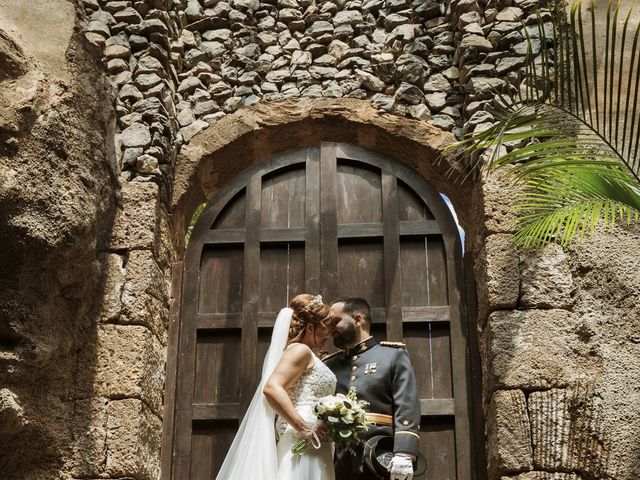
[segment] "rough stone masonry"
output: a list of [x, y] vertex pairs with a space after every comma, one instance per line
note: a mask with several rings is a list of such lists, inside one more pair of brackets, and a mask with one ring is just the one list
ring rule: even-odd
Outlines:
[[182, 257], [185, 226], [195, 206], [227, 181], [234, 167], [218, 160], [245, 140], [267, 147], [274, 130], [296, 122], [313, 139], [320, 119], [335, 121], [336, 128], [324, 131], [339, 138], [355, 133], [353, 141], [415, 164], [417, 171], [449, 195], [467, 232], [467, 249], [474, 258], [479, 308], [471, 334], [477, 333], [483, 376], [481, 406], [485, 422], [473, 442], [486, 445], [487, 459], [477, 478], [531, 480], [630, 480], [640, 477], [640, 340], [638, 228], [620, 228], [566, 250], [551, 246], [540, 252], [522, 252], [513, 248], [509, 189], [497, 178], [483, 178], [460, 188], [444, 175], [436, 176], [414, 153], [439, 150], [453, 139], [494, 121], [484, 107], [493, 99], [492, 89], [520, 86], [527, 28], [537, 54], [542, 48], [534, 22], [550, 15], [540, 0], [332, 0], [47, 0], [18, 0], [0, 5], [0, 361], [0, 470], [6, 479], [159, 479], [172, 262]]

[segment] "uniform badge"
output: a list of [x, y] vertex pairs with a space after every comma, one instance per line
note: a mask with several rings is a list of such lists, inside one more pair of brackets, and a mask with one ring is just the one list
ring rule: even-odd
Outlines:
[[372, 374], [376, 373], [377, 363], [378, 362], [373, 362], [375, 363], [369, 363], [365, 365], [365, 369], [364, 373], [365, 375]]

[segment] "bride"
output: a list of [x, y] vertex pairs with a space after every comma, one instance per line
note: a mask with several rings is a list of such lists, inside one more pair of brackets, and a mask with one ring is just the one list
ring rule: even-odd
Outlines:
[[[275, 323], [270, 346], [264, 361], [261, 381], [216, 479], [225, 480], [334, 480], [333, 452], [331, 443], [319, 441], [320, 432], [316, 432], [317, 420], [312, 410], [320, 397], [335, 394], [336, 377], [312, 350], [320, 349], [331, 335], [333, 327], [328, 305], [323, 304], [321, 297], [301, 293], [291, 300], [290, 307], [280, 310]], [[301, 439], [307, 439], [308, 446], [302, 454], [296, 455], [291, 453], [291, 448]], [[277, 412], [279, 440], [276, 442], [275, 417]]]

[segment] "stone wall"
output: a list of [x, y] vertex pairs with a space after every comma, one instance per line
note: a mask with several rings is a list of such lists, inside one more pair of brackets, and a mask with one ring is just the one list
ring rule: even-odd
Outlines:
[[91, 428], [91, 419], [85, 405], [94, 400], [94, 359], [82, 357], [81, 352], [96, 334], [96, 317], [101, 308], [98, 292], [104, 287], [105, 258], [116, 202], [116, 177], [113, 142], [115, 127], [109, 87], [97, 58], [85, 48], [85, 41], [76, 28], [76, 12], [72, 3], [62, 0], [47, 2], [4, 2], [0, 7], [0, 374], [0, 477], [7, 479], [53, 479], [69, 472], [77, 432]]
[[380, 151], [410, 165], [452, 199], [467, 234], [467, 249], [474, 256], [479, 304], [477, 325], [483, 381], [481, 404], [485, 417], [490, 479], [553, 480], [636, 479], [640, 471], [640, 455], [635, 439], [640, 431], [638, 336], [638, 229], [619, 229], [565, 251], [553, 246], [535, 254], [515, 250], [508, 219], [512, 191], [493, 178], [456, 183], [459, 165], [433, 160], [453, 138], [494, 121], [485, 108], [495, 90], [519, 84], [524, 51], [522, 22], [531, 26], [540, 0], [459, 0], [448, 3], [429, 0], [89, 0], [48, 2], [20, 0], [0, 8], [0, 103], [0, 236], [3, 253], [0, 264], [0, 442], [10, 446], [0, 461], [7, 478], [127, 478], [158, 479], [172, 261], [182, 256], [184, 232], [194, 208], [245, 167], [273, 153], [333, 139]]

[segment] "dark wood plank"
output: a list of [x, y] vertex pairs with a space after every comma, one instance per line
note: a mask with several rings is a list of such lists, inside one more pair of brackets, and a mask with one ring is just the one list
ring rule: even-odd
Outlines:
[[193, 420], [197, 421], [202, 420], [213, 420], [238, 419], [241, 415], [242, 412], [240, 403], [199, 403], [193, 405]]
[[339, 290], [341, 294], [359, 296], [368, 300], [372, 308], [385, 307], [385, 283], [384, 250], [382, 239], [340, 241], [338, 252], [338, 268]]
[[321, 266], [320, 270], [321, 280], [320, 291], [328, 301], [347, 291], [339, 288], [338, 279], [337, 206], [337, 176], [336, 143], [322, 143], [320, 155], [320, 209], [321, 215], [320, 219], [321, 243]]
[[[306, 180], [305, 213], [305, 259], [304, 263], [305, 277], [305, 292], [321, 292], [321, 237], [320, 229], [321, 225], [320, 216], [320, 170], [320, 148], [314, 148], [305, 150]], [[327, 291], [324, 295], [328, 297]]]
[[241, 344], [240, 377], [239, 389], [241, 393], [240, 400], [244, 410], [248, 405], [254, 393], [252, 387], [257, 374], [255, 370], [257, 337], [257, 322], [256, 317], [258, 309], [258, 300], [260, 292], [260, 244], [259, 240], [260, 234], [261, 208], [261, 179], [258, 175], [247, 185], [247, 197], [246, 226], [244, 256], [243, 295], [242, 301], [243, 309], [243, 324]]
[[196, 367], [194, 394], [194, 403], [231, 403], [239, 401], [239, 392], [237, 386], [240, 380], [239, 357], [241, 342], [241, 330], [218, 329], [209, 331], [199, 331], [197, 342]]
[[163, 417], [163, 427], [161, 451], [161, 480], [170, 480], [174, 433], [176, 398], [177, 376], [178, 348], [180, 329], [180, 310], [183, 274], [183, 262], [175, 262], [172, 266], [172, 276], [170, 296], [170, 317], [168, 331], [167, 356], [165, 372], [165, 383]]
[[[455, 419], [457, 456], [458, 460], [457, 466], [458, 476], [471, 478], [473, 473], [472, 464], [472, 440], [471, 431], [472, 423], [470, 418], [468, 389], [470, 381], [469, 377], [470, 361], [468, 355], [469, 335], [475, 335], [476, 327], [467, 328], [467, 323], [463, 317], [462, 302], [464, 298], [461, 293], [464, 281], [461, 240], [457, 234], [445, 238], [445, 247], [447, 256], [448, 282], [448, 291], [452, 320], [450, 325], [451, 337], [451, 354], [453, 381], [453, 388], [455, 393], [456, 413]], [[474, 319], [473, 323], [474, 327], [476, 323]]]
[[440, 234], [441, 230], [439, 225], [436, 221], [432, 220], [426, 220], [422, 221], [400, 221], [400, 236], [419, 235], [425, 235]]
[[432, 306], [439, 305], [449, 305], [449, 300], [448, 295], [449, 290], [447, 261], [444, 241], [441, 236], [427, 236], [428, 289], [429, 291], [429, 300], [428, 304]]
[[445, 399], [420, 399], [421, 409], [421, 416], [451, 416], [455, 415], [455, 403], [453, 398], [449, 398]]
[[403, 340], [407, 347], [416, 378], [418, 390], [419, 399], [429, 399], [434, 398], [433, 389], [433, 371], [432, 356], [430, 338], [428, 325], [420, 324], [404, 324], [404, 338]]
[[199, 330], [222, 329], [229, 329], [234, 328], [241, 329], [243, 324], [243, 313], [203, 313], [197, 315], [195, 321], [196, 328]]
[[402, 238], [400, 242], [401, 257], [402, 293], [402, 303], [404, 307], [422, 306], [429, 305], [429, 284], [427, 280], [427, 260], [426, 237], [411, 237], [409, 238]]
[[204, 240], [205, 245], [228, 244], [240, 244], [244, 242], [244, 236], [245, 232], [244, 229], [228, 229], [226, 230], [212, 230], [208, 231]]
[[305, 184], [305, 170], [304, 165], [297, 164], [265, 175], [262, 180], [262, 203], [266, 208], [261, 209], [261, 228], [275, 229], [304, 228]]
[[[273, 317], [265, 319], [273, 324], [275, 317], [281, 308], [286, 307], [289, 303], [290, 299], [298, 293], [302, 292], [305, 286], [304, 257], [304, 244], [285, 243], [283, 244], [263, 244], [260, 253], [260, 286], [259, 311], [266, 312], [276, 312]], [[262, 318], [260, 314], [256, 320], [260, 326]]]
[[402, 320], [402, 295], [398, 211], [398, 197], [396, 177], [382, 171], [382, 199], [384, 234], [384, 264], [385, 280], [384, 284], [385, 298], [385, 304], [387, 312], [387, 338], [391, 341], [402, 341], [403, 337]]
[[192, 480], [211, 480], [215, 478], [222, 464], [235, 435], [238, 425], [237, 420], [219, 420], [214, 422], [194, 422], [194, 429], [193, 443], [194, 453], [194, 464], [198, 461], [204, 463], [203, 467], [194, 465], [193, 468], [198, 468], [193, 473], [197, 471], [198, 477], [193, 474], [189, 477], [180, 477]]
[[440, 417], [423, 417], [420, 429], [420, 451], [427, 456], [427, 470], [423, 476], [413, 478], [421, 480], [466, 480], [473, 477], [458, 477], [456, 470], [457, 459], [456, 454], [454, 422], [452, 417], [438, 416]]
[[407, 323], [428, 322], [450, 322], [450, 307], [446, 306], [438, 306], [434, 307], [402, 307], [402, 321]]
[[305, 238], [305, 228], [290, 228], [288, 229], [262, 229], [261, 231], [260, 238], [261, 242], [304, 242]]
[[338, 224], [338, 239], [359, 238], [381, 237], [384, 235], [382, 223], [356, 223], [352, 224]]
[[230, 202], [226, 204], [216, 218], [212, 228], [215, 229], [244, 229], [245, 223], [245, 214], [246, 206], [245, 207], [246, 196], [244, 190], [235, 195], [235, 196]]
[[451, 341], [449, 324], [438, 323], [436, 324], [428, 324], [430, 336], [431, 358], [432, 358], [433, 398], [449, 398], [454, 397], [452, 372]]
[[[473, 399], [482, 398], [482, 367], [480, 362], [474, 362], [469, 359], [480, 359], [480, 349], [479, 340], [475, 326], [478, 322], [476, 287], [474, 271], [474, 260], [471, 252], [465, 252], [463, 259], [463, 267], [462, 274], [463, 278], [461, 294], [461, 308], [460, 312], [462, 323], [466, 328], [466, 337], [469, 348], [469, 358], [467, 362], [470, 372], [469, 391], [465, 397]], [[471, 465], [476, 474], [476, 480], [487, 480], [487, 459], [485, 442], [473, 442], [470, 437], [467, 442], [472, 454]], [[477, 432], [484, 431], [485, 424], [482, 406], [482, 402], [476, 401], [468, 402], [470, 422], [468, 430]], [[459, 368], [456, 361], [454, 365], [454, 375], [459, 375]], [[459, 389], [454, 386], [456, 393]], [[470, 448], [473, 443], [474, 449]]]
[[382, 192], [380, 171], [362, 162], [355, 163], [338, 161], [337, 170], [337, 219], [339, 224], [360, 223], [382, 223]]
[[243, 259], [244, 255], [242, 246], [217, 246], [204, 249], [202, 256], [199, 284], [200, 288], [198, 308], [198, 313], [220, 313], [241, 312], [243, 303]]
[[428, 208], [418, 195], [403, 182], [399, 180], [398, 184], [399, 206], [399, 219], [401, 222], [406, 221], [416, 221], [433, 219], [433, 216]]

